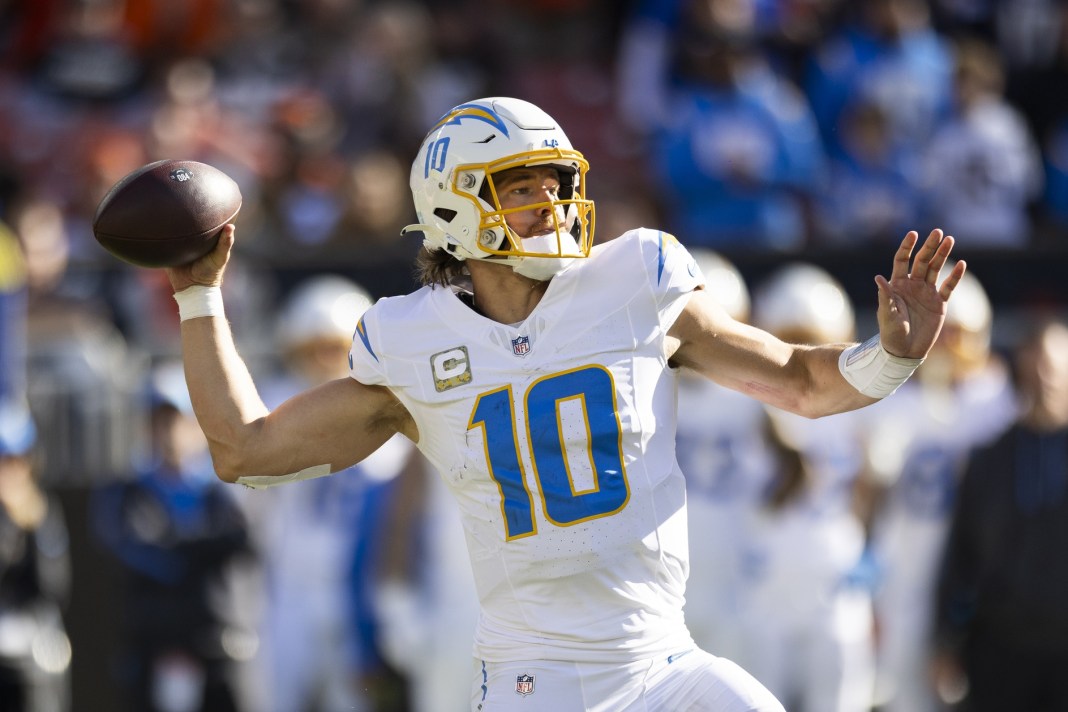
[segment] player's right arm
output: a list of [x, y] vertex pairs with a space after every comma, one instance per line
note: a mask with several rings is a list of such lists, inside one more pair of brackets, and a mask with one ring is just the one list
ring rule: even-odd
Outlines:
[[[230, 483], [241, 477], [282, 476], [327, 465], [332, 473], [350, 466], [372, 453], [398, 431], [415, 440], [414, 424], [407, 412], [387, 388], [362, 384], [350, 378], [336, 380], [295, 396], [272, 411], [265, 406], [236, 347], [226, 318], [212, 316], [186, 319], [181, 326], [183, 360], [189, 392], [196, 417], [207, 438], [217, 475]], [[233, 226], [227, 226], [216, 250], [190, 265], [166, 270], [176, 293], [194, 285], [220, 286], [233, 241]]]

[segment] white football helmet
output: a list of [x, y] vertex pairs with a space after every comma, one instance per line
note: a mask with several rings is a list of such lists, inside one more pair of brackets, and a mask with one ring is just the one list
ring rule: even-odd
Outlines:
[[841, 284], [826, 271], [814, 265], [802, 263], [793, 263], [781, 268], [762, 282], [754, 293], [753, 320], [755, 325], [787, 341], [809, 343], [848, 342], [855, 338], [855, 318], [851, 301]]
[[[589, 162], [573, 147], [555, 119], [531, 103], [514, 98], [491, 97], [459, 105], [446, 113], [428, 133], [411, 167], [410, 182], [418, 224], [408, 226], [401, 232], [422, 231], [426, 247], [442, 249], [460, 260], [493, 258], [511, 266], [520, 274], [546, 272], [545, 260], [555, 261], [544, 280], [574, 259], [588, 256], [593, 241], [594, 203], [585, 197], [585, 178]], [[502, 210], [492, 174], [519, 166], [547, 166], [559, 169], [561, 186], [558, 199], [517, 209]], [[507, 213], [537, 209], [550, 206], [556, 226], [555, 234], [524, 240], [506, 225]]]
[[705, 278], [704, 288], [727, 312], [735, 320], [745, 322], [750, 318], [750, 295], [743, 277], [736, 267], [717, 252], [702, 246], [688, 249]]
[[[945, 324], [953, 325], [978, 334], [985, 334], [988, 340], [991, 331], [993, 314], [991, 303], [985, 290], [972, 271], [967, 271], [957, 285], [947, 305]], [[939, 285], [955, 266], [955, 262], [947, 262], [938, 276]]]
[[325, 339], [333, 339], [343, 342], [351, 340], [360, 317], [373, 303], [370, 294], [356, 283], [337, 275], [325, 275], [311, 278], [297, 286], [287, 298], [279, 315], [276, 326], [276, 337], [280, 347], [285, 350], [295, 349], [310, 342]]
[[[943, 330], [919, 372], [922, 378], [947, 380], [952, 381], [981, 370], [990, 359], [993, 316], [992, 305], [984, 288], [974, 273], [968, 270], [957, 285], [947, 305]], [[941, 283], [954, 267], [955, 262], [947, 262], [939, 274], [937, 284]]]

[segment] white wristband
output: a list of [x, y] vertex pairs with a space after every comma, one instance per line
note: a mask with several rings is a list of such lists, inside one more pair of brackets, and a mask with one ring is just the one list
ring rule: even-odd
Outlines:
[[209, 316], [224, 316], [224, 309], [221, 289], [217, 286], [194, 285], [174, 294], [174, 298], [178, 304], [180, 320], [184, 321], [195, 318]]
[[839, 359], [839, 369], [845, 379], [861, 393], [873, 398], [881, 399], [895, 392], [901, 384], [905, 382], [925, 359], [911, 359], [892, 355], [882, 347], [880, 338], [877, 334], [865, 342], [849, 348], [842, 352]]

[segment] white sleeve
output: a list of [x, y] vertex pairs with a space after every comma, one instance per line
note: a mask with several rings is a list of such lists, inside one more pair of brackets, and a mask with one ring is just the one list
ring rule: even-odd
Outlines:
[[671, 234], [662, 231], [642, 229], [640, 238], [650, 286], [655, 296], [661, 323], [665, 330], [672, 325], [685, 306], [691, 293], [704, 283], [704, 278], [695, 260], [681, 243]]
[[381, 346], [381, 336], [379, 316], [379, 310], [373, 306], [363, 314], [357, 325], [349, 354], [349, 362], [350, 376], [359, 382], [369, 385], [386, 385], [385, 364], [380, 360]]

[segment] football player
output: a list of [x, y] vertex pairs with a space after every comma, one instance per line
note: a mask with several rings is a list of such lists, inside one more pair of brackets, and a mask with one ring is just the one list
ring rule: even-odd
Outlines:
[[954, 505], [959, 478], [970, 453], [990, 442], [1010, 426], [1016, 413], [1015, 394], [1006, 362], [991, 350], [993, 311], [982, 283], [971, 272], [962, 279], [946, 314], [943, 333], [915, 378], [892, 399], [873, 409], [875, 426], [874, 446], [887, 448], [872, 459], [885, 489], [872, 526], [873, 547], [884, 575], [875, 600], [880, 633], [878, 653], [879, 700], [888, 712], [928, 712], [942, 707], [932, 683], [930, 646], [935, 579]]
[[[355, 560], [377, 535], [372, 509], [395, 477], [413, 461], [414, 447], [400, 435], [342, 476], [312, 480], [242, 498], [252, 517], [265, 571], [265, 603], [262, 624], [264, 647], [259, 661], [266, 691], [262, 708], [268, 712], [287, 712], [306, 709], [365, 710], [372, 707], [358, 682], [360, 674], [381, 686], [392, 679], [382, 673], [371, 635], [359, 623], [373, 618], [369, 598], [352, 580]], [[359, 317], [373, 302], [362, 286], [336, 274], [322, 274], [300, 282], [286, 297], [275, 323], [275, 339], [282, 368], [260, 387], [265, 403], [273, 407], [296, 393], [347, 375], [347, 352]]]
[[[742, 649], [737, 659], [775, 693], [791, 711], [868, 712], [872, 706], [874, 682], [871, 593], [857, 576], [865, 549], [865, 528], [856, 504], [857, 486], [865, 464], [863, 411], [857, 410], [812, 420], [778, 408], [768, 407], [764, 446], [777, 460], [772, 476], [761, 479], [759, 496], [747, 499], [738, 532], [742, 554], [739, 612]], [[754, 291], [753, 324], [790, 343], [848, 342], [855, 337], [855, 314], [848, 294], [831, 274], [812, 264], [793, 261], [769, 276]]]
[[441, 474], [460, 506], [481, 609], [475, 637], [471, 709], [636, 710], [782, 710], [772, 695], [738, 665], [696, 648], [682, 616], [687, 565], [685, 482], [674, 456], [678, 368], [686, 367], [775, 406], [812, 417], [860, 408], [891, 394], [923, 360], [941, 329], [945, 305], [966, 267], [962, 262], [939, 285], [935, 278], [952, 251], [954, 239], [936, 228], [922, 243], [909, 231], [895, 254], [890, 279], [877, 275], [879, 334], [862, 344], [793, 345], [730, 318], [703, 287], [701, 270], [678, 240], [658, 230], [639, 228], [594, 246], [594, 206], [586, 191], [587, 162], [553, 118], [527, 101], [502, 97], [474, 100], [451, 109], [430, 129], [413, 162], [410, 181], [424, 249], [419, 260], [424, 286], [409, 295], [380, 299], [360, 320], [349, 356], [351, 376], [311, 389], [270, 410], [263, 403], [227, 327], [220, 289], [235, 230], [227, 227], [216, 250], [192, 264], [168, 270], [182, 319], [183, 352], [195, 405], [222, 480], [258, 486], [329, 474], [361, 461], [398, 432], [412, 440]]
[[[690, 550], [690, 570], [686, 590], [685, 616], [688, 629], [699, 647], [732, 660], [738, 658], [741, 642], [739, 625], [739, 582], [741, 546], [738, 534], [745, 505], [757, 497], [761, 486], [770, 477], [776, 462], [767, 446], [765, 435], [766, 416], [763, 403], [740, 392], [725, 387], [686, 368], [680, 372], [678, 411], [686, 415], [677, 421], [676, 456], [686, 479]], [[720, 254], [702, 246], [689, 249], [705, 278], [705, 290], [737, 321], [748, 322], [752, 303], [747, 285], [738, 269]]]

